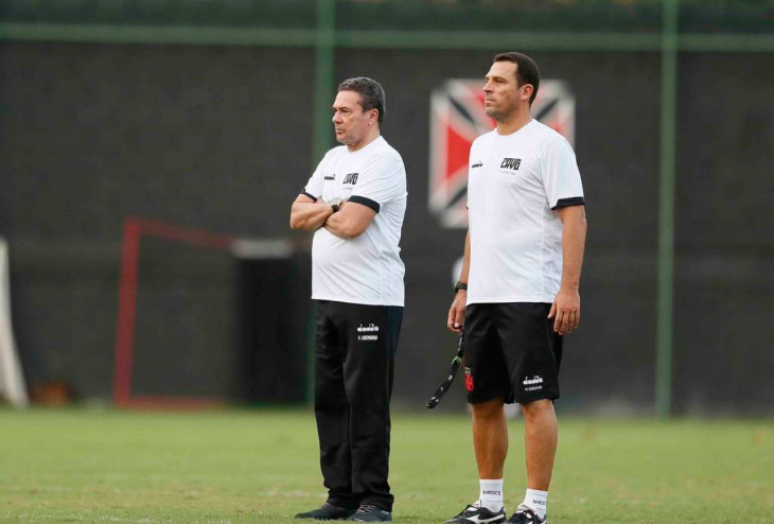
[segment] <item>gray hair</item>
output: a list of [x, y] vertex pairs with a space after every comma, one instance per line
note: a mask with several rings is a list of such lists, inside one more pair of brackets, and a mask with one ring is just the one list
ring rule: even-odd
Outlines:
[[378, 121], [381, 125], [383, 121], [386, 107], [385, 92], [381, 85], [376, 81], [367, 77], [355, 77], [344, 80], [338, 87], [338, 92], [345, 91], [352, 91], [360, 94], [360, 102], [364, 111], [368, 111], [372, 109], [378, 109]]

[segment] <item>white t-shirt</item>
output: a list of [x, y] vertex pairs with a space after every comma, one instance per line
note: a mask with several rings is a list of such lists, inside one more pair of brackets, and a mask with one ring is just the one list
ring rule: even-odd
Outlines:
[[375, 210], [376, 215], [363, 234], [351, 240], [341, 239], [322, 227], [314, 234], [312, 255], [313, 269], [312, 298], [358, 304], [396, 306], [404, 306], [404, 281], [405, 268], [400, 256], [399, 242], [407, 203], [406, 174], [401, 156], [381, 136], [357, 152], [349, 152], [346, 146], [339, 146], [329, 151], [320, 163], [302, 192], [315, 199], [322, 197], [327, 203], [336, 197], [349, 201], [347, 205], [365, 205]]
[[582, 184], [574, 152], [564, 137], [535, 119], [513, 134], [501, 137], [496, 130], [479, 137], [472, 145], [469, 162], [468, 199], [471, 246], [467, 304], [481, 303], [530, 302], [552, 303], [560, 287], [563, 263], [562, 254], [562, 237], [563, 225], [555, 209], [584, 203]]

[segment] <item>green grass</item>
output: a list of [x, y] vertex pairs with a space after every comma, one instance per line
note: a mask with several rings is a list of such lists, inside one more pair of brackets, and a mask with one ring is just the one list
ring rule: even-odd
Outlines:
[[[23, 412], [0, 410], [0, 523], [278, 524], [293, 522], [292, 514], [322, 503], [325, 497], [318, 465], [315, 427], [312, 412], [267, 410], [196, 413], [138, 413], [80, 410], [34, 410]], [[666, 524], [774, 523], [774, 423], [770, 421], [681, 421], [662, 423], [644, 420], [602, 420], [566, 419], [560, 420], [560, 448], [549, 500], [551, 524], [633, 523]], [[440, 523], [477, 497], [478, 488], [468, 417], [426, 413], [394, 416], [391, 482], [396, 499], [394, 519], [407, 524]], [[511, 446], [506, 475], [506, 502], [511, 510], [521, 499], [524, 490], [522, 422], [511, 422]]]

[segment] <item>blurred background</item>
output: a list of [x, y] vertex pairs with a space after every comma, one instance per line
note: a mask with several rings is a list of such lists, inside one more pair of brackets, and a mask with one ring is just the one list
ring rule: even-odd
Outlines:
[[[394, 402], [398, 408], [419, 409], [445, 375], [456, 348], [455, 337], [445, 331], [445, 317], [452, 298], [453, 268], [463, 249], [464, 161], [472, 138], [487, 130], [474, 94], [495, 53], [515, 49], [535, 58], [546, 81], [537, 115], [572, 139], [584, 181], [589, 229], [582, 283], [583, 318], [580, 330], [565, 342], [561, 412], [610, 415], [773, 416], [774, 352], [769, 348], [774, 300], [774, 215], [767, 210], [774, 194], [774, 1], [768, 0], [317, 0], [3, 0], [0, 4], [0, 236], [7, 241], [7, 282], [0, 291], [0, 389], [7, 401], [64, 404], [76, 402], [122, 405], [217, 404], [303, 404], [309, 401], [311, 332], [309, 236], [288, 230], [289, 207], [333, 139], [330, 108], [338, 81], [360, 75], [376, 78], [388, 93], [383, 135], [402, 155], [407, 169], [409, 200], [401, 246], [406, 269], [406, 310], [398, 358]], [[457, 384], [439, 410], [464, 410], [463, 388]]]

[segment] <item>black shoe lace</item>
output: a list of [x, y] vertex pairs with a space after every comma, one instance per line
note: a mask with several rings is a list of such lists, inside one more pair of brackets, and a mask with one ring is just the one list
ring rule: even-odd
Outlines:
[[536, 522], [540, 521], [534, 511], [530, 508], [526, 506], [519, 506], [515, 512], [514, 516], [521, 514], [531, 519], [532, 521]]

